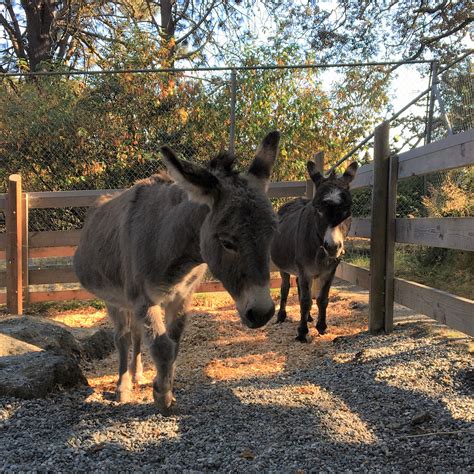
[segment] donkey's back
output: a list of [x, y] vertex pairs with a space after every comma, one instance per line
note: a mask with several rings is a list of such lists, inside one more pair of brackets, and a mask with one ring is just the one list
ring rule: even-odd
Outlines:
[[[116, 196], [103, 198], [89, 211], [81, 236], [80, 244], [74, 258], [74, 266], [80, 282], [84, 287], [110, 304], [130, 309], [136, 296], [135, 288], [138, 279], [142, 280], [146, 275], [146, 269], [140, 267], [148, 261], [160, 259], [159, 250], [162, 246], [157, 244], [157, 239], [165, 240], [166, 235], [163, 231], [169, 213], [186, 199], [183, 191], [178, 186], [171, 186], [172, 182], [164, 173], [138, 182], [132, 187]], [[153, 278], [156, 280], [161, 265], [154, 266]]]

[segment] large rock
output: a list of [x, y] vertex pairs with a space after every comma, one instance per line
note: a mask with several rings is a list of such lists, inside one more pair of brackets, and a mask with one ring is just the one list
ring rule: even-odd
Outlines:
[[4, 395], [27, 399], [44, 397], [54, 390], [59, 387], [70, 387], [78, 385], [87, 385], [87, 381], [81, 371], [76, 358], [70, 355], [41, 350], [41, 348], [14, 338], [8, 335], [0, 334], [0, 395]]
[[40, 317], [28, 316], [11, 317], [0, 320], [0, 333], [21, 341], [34, 345], [46, 351], [51, 351], [58, 354], [68, 355], [77, 358], [81, 356], [81, 347], [66, 326], [56, 322], [52, 322]]
[[91, 329], [87, 328], [88, 329], [82, 329], [74, 330], [74, 334], [80, 345], [83, 356], [89, 359], [103, 359], [115, 350], [113, 330], [110, 328]]
[[10, 317], [0, 320], [0, 333], [7, 335], [19, 340], [39, 347], [47, 351], [51, 351], [55, 353], [68, 355], [78, 359], [84, 357], [87, 359], [102, 359], [109, 355], [114, 349], [114, 343], [113, 332], [111, 328], [72, 328], [55, 321], [51, 321], [41, 317], [29, 316], [21, 317]]

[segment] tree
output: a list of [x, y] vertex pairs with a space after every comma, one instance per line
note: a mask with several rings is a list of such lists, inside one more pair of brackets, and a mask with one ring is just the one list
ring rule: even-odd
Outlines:
[[[88, 67], [103, 56], [104, 49], [108, 49], [114, 43], [125, 44], [129, 33], [133, 29], [139, 29], [158, 45], [163, 51], [155, 57], [154, 67], [171, 67], [177, 61], [185, 59], [199, 62], [205, 59], [205, 47], [212, 42], [216, 46], [218, 33], [240, 30], [244, 15], [239, 8], [240, 1], [214, 0], [187, 0], [183, 1], [167, 0], [132, 0], [91, 2], [86, 0], [22, 0], [18, 2], [4, 0], [2, 4], [5, 10], [0, 13], [0, 23], [4, 31], [4, 48], [1, 53], [1, 66], [3, 72], [18, 70], [33, 71], [51, 67], [55, 64], [72, 67]], [[247, 7], [256, 2], [249, 0]]]

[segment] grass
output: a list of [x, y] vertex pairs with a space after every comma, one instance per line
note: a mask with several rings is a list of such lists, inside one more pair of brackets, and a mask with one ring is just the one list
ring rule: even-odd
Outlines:
[[[401, 278], [413, 281], [470, 299], [474, 299], [474, 253], [447, 249], [400, 244], [396, 244], [395, 257], [395, 276]], [[353, 240], [348, 246], [345, 261], [364, 268], [370, 268], [370, 250], [369, 241], [362, 239]]]

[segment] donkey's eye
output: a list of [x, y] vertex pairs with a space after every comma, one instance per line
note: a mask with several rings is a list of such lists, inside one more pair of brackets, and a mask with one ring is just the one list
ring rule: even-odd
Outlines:
[[235, 252], [237, 251], [237, 247], [235, 243], [231, 240], [227, 238], [219, 237], [220, 242], [224, 249], [230, 252]]

